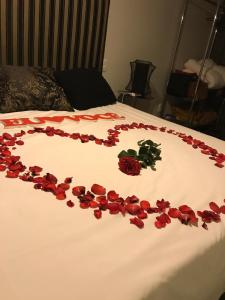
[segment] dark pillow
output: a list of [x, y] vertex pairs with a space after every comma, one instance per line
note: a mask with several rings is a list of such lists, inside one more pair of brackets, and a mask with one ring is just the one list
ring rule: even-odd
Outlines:
[[95, 107], [102, 106], [115, 103], [116, 99], [114, 94], [107, 82], [99, 72], [93, 69], [72, 69], [74, 70], [56, 71], [54, 74], [57, 81], [61, 86], [70, 101], [71, 105], [77, 109], [82, 110]]
[[67, 111], [74, 111], [62, 89], [56, 82], [51, 74], [51, 70], [31, 67], [13, 66], [4, 66], [0, 68], [0, 112], [5, 113], [18, 111], [35, 110], [39, 110], [44, 111], [48, 110]]

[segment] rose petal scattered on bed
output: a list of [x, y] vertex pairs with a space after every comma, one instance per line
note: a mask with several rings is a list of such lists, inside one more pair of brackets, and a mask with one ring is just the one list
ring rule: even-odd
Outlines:
[[106, 193], [106, 189], [102, 186], [98, 184], [93, 184], [91, 188], [91, 191], [96, 195], [105, 195]]
[[214, 202], [210, 202], [209, 205], [210, 209], [216, 213], [218, 214], [222, 211], [220, 211], [220, 207]]
[[140, 205], [143, 210], [148, 210], [150, 208], [150, 204], [149, 201], [143, 200], [141, 202], [140, 200]]
[[74, 207], [74, 202], [73, 202], [70, 200], [69, 199], [66, 203], [68, 207], [72, 207], [70, 208]]
[[117, 201], [119, 198], [119, 194], [118, 194], [114, 191], [109, 191], [107, 194], [107, 198], [108, 200], [114, 202], [112, 201]]
[[132, 218], [130, 218], [130, 224], [134, 224], [135, 225], [139, 228], [141, 229], [144, 228], [144, 222], [140, 219], [136, 217]]
[[85, 194], [85, 190], [86, 190], [84, 186], [75, 186], [74, 188], [73, 186], [72, 192], [74, 196], [79, 196]]
[[94, 216], [98, 219], [100, 219], [102, 216], [102, 211], [98, 209], [94, 210]]
[[74, 177], [67, 177], [66, 179], [65, 177], [64, 183], [65, 183], [69, 184], [72, 183], [72, 178]]

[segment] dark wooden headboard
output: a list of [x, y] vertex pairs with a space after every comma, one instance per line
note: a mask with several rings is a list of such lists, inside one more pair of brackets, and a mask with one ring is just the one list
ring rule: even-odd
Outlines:
[[0, 64], [40, 66], [45, 67], [52, 67], [60, 70], [69, 69], [76, 67], [95, 68], [101, 70], [103, 61], [110, 0], [0, 0]]

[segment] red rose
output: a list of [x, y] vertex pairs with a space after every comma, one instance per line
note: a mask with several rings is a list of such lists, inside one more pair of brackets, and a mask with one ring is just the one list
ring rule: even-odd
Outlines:
[[128, 175], [132, 175], [133, 176], [138, 175], [140, 174], [141, 166], [138, 160], [137, 160], [132, 157], [128, 157], [124, 156], [124, 157], [119, 158], [119, 169], [124, 173]]

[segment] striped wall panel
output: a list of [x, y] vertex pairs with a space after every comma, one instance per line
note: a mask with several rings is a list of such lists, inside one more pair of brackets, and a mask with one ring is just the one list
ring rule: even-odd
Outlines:
[[103, 62], [108, 16], [110, 0], [0, 0], [0, 64], [39, 66], [46, 67], [52, 67], [60, 70], [69, 69], [76, 67], [95, 68], [101, 70]]

